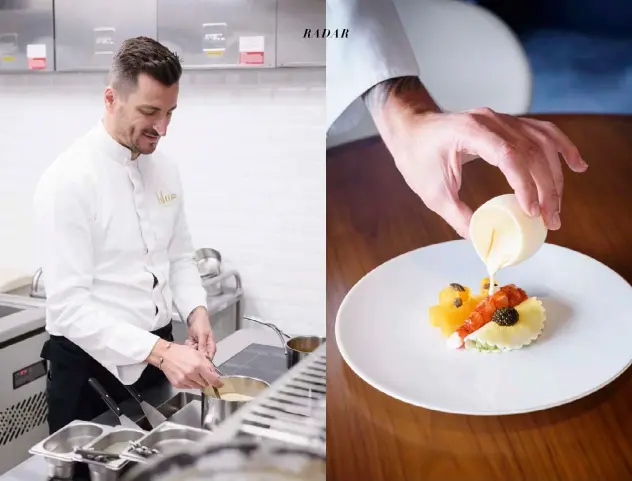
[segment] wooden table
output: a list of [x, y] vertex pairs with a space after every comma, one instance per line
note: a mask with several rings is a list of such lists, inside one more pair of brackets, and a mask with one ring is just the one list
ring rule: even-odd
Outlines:
[[[561, 407], [529, 414], [493, 417], [451, 415], [418, 408], [388, 397], [365, 383], [343, 362], [333, 336], [336, 312], [347, 291], [369, 271], [396, 256], [420, 247], [458, 237], [407, 188], [384, 145], [375, 138], [330, 150], [327, 161], [327, 245], [328, 390], [327, 424], [328, 428], [327, 481], [422, 481], [517, 480], [620, 481], [632, 479], [632, 370], [628, 370], [614, 382], [591, 396]], [[576, 143], [591, 168], [581, 176], [565, 168], [565, 188], [562, 211], [562, 230], [549, 233], [548, 242], [571, 248], [598, 259], [632, 282], [632, 116], [548, 116]], [[479, 160], [466, 166], [461, 197], [474, 208], [495, 195], [511, 192], [499, 171]], [[585, 355], [599, 356], [599, 346]]]

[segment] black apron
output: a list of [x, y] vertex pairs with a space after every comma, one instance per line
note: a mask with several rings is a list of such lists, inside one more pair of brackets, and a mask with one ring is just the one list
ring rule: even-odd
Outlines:
[[[52, 336], [43, 346], [41, 357], [49, 362], [47, 385], [48, 422], [51, 435], [74, 420], [91, 421], [108, 409], [101, 398], [87, 382], [90, 377], [96, 378], [117, 404], [131, 397], [129, 393], [118, 379], [98, 362], [74, 343], [62, 336]], [[140, 391], [165, 382], [166, 378], [160, 369], [148, 364], [140, 378], [133, 386]], [[173, 342], [172, 323], [153, 332], [163, 339]]]

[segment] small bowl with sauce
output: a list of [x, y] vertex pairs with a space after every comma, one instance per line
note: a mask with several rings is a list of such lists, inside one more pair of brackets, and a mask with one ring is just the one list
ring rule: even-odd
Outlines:
[[506, 194], [493, 198], [482, 205], [475, 211], [471, 219], [469, 236], [478, 255], [485, 264], [490, 278], [490, 295], [494, 289], [493, 277], [502, 268], [517, 265], [535, 254], [545, 242], [548, 232], [542, 216], [530, 217], [521, 208], [515, 194]]
[[244, 405], [256, 397], [270, 386], [267, 382], [253, 377], [236, 375], [222, 376], [223, 387], [218, 388], [220, 399], [216, 396], [213, 387], [206, 387], [202, 392], [202, 405], [201, 424], [204, 429], [213, 429], [233, 414]]

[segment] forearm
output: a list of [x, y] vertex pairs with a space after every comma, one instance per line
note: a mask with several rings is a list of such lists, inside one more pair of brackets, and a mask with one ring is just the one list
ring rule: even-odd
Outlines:
[[439, 108], [418, 77], [412, 76], [407, 76], [389, 79], [379, 83], [364, 93], [362, 97], [383, 139], [387, 142], [413, 117], [427, 113], [440, 112]]

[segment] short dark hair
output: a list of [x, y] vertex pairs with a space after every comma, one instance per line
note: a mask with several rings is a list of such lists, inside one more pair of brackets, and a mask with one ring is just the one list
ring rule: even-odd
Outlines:
[[109, 83], [116, 88], [136, 87], [139, 75], [146, 74], [166, 86], [170, 86], [178, 82], [182, 74], [181, 60], [176, 53], [172, 52], [166, 47], [157, 41], [147, 37], [141, 36], [125, 40], [114, 57], [109, 74]]

